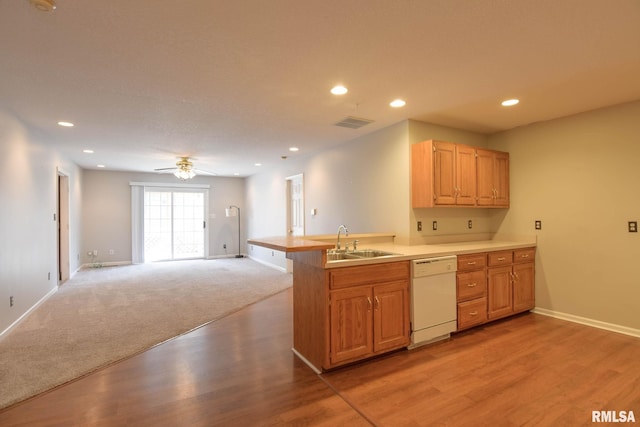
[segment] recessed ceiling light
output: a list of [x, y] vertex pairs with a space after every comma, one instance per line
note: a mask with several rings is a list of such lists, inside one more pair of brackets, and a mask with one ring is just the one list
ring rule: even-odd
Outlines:
[[260, 163], [255, 163], [255, 166], [262, 166], [262, 164]]
[[394, 108], [398, 108], [402, 107], [406, 105], [406, 103], [404, 100], [400, 99], [395, 99], [397, 100], [393, 100], [389, 105]]
[[64, 127], [73, 127], [74, 125], [73, 123], [64, 121], [59, 121], [57, 124]]
[[289, 151], [294, 152], [300, 151], [299, 150], [299, 148], [297, 147], [291, 147], [290, 146]]
[[347, 93], [348, 91], [349, 90], [345, 87], [341, 85], [337, 85], [331, 89], [331, 93], [335, 95], [343, 95]]
[[94, 152], [95, 151], [90, 149], [87, 149], [83, 150], [83, 152], [89, 154], [93, 154]]
[[98, 164], [97, 167], [100, 168], [105, 168], [105, 165], [101, 164]]
[[234, 172], [233, 176], [234, 175], [235, 176], [239, 176], [240, 174], [238, 172]]
[[55, 1], [53, 0], [30, 0], [31, 4], [39, 11], [48, 12], [52, 11], [56, 9]]
[[520, 101], [517, 99], [508, 99], [510, 100], [506, 100], [501, 103], [502, 106], [512, 106], [517, 105]]

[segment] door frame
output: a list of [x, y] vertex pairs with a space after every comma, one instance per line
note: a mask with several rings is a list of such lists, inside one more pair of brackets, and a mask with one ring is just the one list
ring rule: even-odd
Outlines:
[[57, 167], [56, 175], [57, 199], [56, 203], [57, 207], [56, 211], [57, 215], [56, 223], [57, 233], [57, 265], [58, 269], [57, 280], [58, 287], [70, 278], [70, 240], [69, 213], [70, 209], [69, 205], [70, 201], [69, 192], [69, 175]]
[[[142, 192], [143, 194], [142, 207], [141, 205], [142, 222], [144, 223], [145, 212], [144, 201], [144, 194], [149, 191], [152, 192], [156, 191], [161, 192], [171, 192], [173, 201], [173, 193], [178, 192], [187, 192], [202, 193], [204, 198], [203, 203], [203, 235], [204, 239], [203, 244], [203, 259], [208, 259], [209, 255], [209, 220], [208, 216], [209, 208], [209, 196], [210, 190], [209, 186], [183, 184], [183, 185], [168, 184], [158, 183], [160, 184], [148, 185], [150, 184], [145, 185]], [[187, 259], [192, 259], [190, 258], [179, 258], [177, 259], [173, 257], [173, 241], [172, 243], [172, 259], [162, 260], [163, 261], [171, 261]], [[141, 230], [142, 236], [142, 241], [144, 241], [145, 232], [144, 225]], [[144, 255], [146, 249], [143, 244], [142, 251], [144, 262], [147, 262]], [[172, 223], [173, 221], [173, 212], [174, 206], [172, 200]], [[202, 258], [192, 258], [195, 259], [200, 259]]]
[[[304, 179], [304, 173], [300, 173], [286, 178], [286, 209], [285, 207], [286, 215], [286, 236], [293, 235], [293, 215], [292, 211], [294, 205], [292, 201], [293, 194], [292, 185], [295, 181], [299, 181], [301, 188], [301, 197], [299, 217], [300, 217], [302, 224], [302, 234], [298, 235], [303, 237], [306, 233], [305, 223], [305, 202]], [[287, 258], [286, 272], [291, 273], [293, 270], [293, 261]]]

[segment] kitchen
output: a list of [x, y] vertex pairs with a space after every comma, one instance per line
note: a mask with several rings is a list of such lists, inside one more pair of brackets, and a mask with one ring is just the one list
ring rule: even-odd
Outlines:
[[[394, 233], [396, 243], [407, 245], [429, 244], [452, 238], [459, 241], [485, 239], [487, 235], [534, 236], [536, 241], [536, 310], [557, 317], [637, 336], [640, 325], [637, 315], [640, 292], [633, 270], [634, 260], [639, 257], [638, 233], [628, 232], [628, 222], [639, 220], [640, 200], [624, 194], [635, 194], [634, 186], [639, 177], [633, 159], [640, 158], [639, 147], [634, 142], [638, 129], [637, 118], [640, 114], [640, 102], [636, 101], [573, 116], [530, 125], [489, 136], [413, 121], [403, 122], [296, 164], [288, 164], [276, 171], [249, 178], [247, 184], [248, 203], [262, 214], [250, 222], [248, 235], [254, 238], [275, 235], [274, 230], [284, 230], [285, 218], [278, 207], [270, 208], [276, 199], [286, 203], [284, 182], [287, 176], [304, 171], [306, 212], [316, 207], [318, 215], [306, 217], [306, 235], [324, 234], [342, 224], [347, 224], [352, 233]], [[410, 209], [410, 145], [428, 139], [438, 139], [510, 152], [510, 209], [441, 208]], [[257, 259], [285, 268], [284, 255], [249, 245], [248, 253]], [[420, 233], [415, 226], [419, 220], [426, 224], [438, 221], [438, 231], [425, 226]], [[541, 229], [535, 230], [536, 221], [540, 221]], [[333, 174], [324, 173], [330, 165]], [[472, 220], [473, 228], [468, 229], [468, 220]]]

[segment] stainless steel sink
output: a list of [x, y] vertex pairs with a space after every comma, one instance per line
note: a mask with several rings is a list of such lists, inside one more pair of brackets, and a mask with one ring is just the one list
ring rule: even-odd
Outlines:
[[360, 249], [351, 251], [341, 250], [337, 250], [333, 249], [327, 251], [327, 259], [330, 261], [336, 260], [357, 259], [361, 259], [378, 257], [396, 255], [395, 253], [372, 249]]

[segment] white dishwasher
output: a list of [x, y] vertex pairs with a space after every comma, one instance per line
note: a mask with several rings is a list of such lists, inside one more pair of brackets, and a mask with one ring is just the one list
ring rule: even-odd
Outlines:
[[451, 332], [455, 331], [457, 326], [456, 283], [457, 257], [454, 255], [415, 260], [412, 263], [411, 310], [411, 322], [412, 328], [410, 349], [425, 344], [448, 338]]

